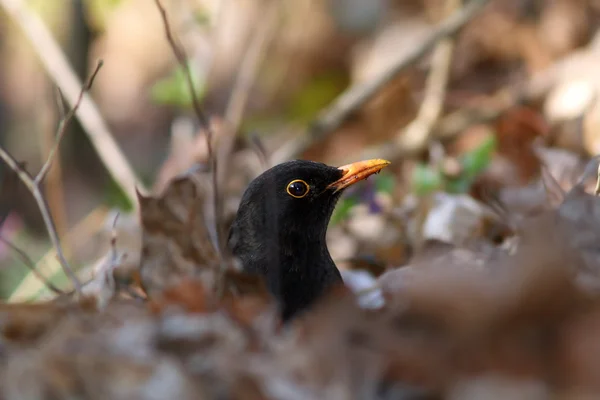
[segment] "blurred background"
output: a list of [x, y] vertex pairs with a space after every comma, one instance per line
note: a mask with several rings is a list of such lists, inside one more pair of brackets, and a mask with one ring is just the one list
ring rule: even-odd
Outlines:
[[[580, 175], [588, 159], [598, 153], [600, 112], [597, 102], [600, 60], [599, 38], [600, 0], [492, 0], [471, 17], [456, 36], [446, 36], [433, 47], [422, 47], [447, 19], [467, 13], [468, 0], [162, 0], [174, 35], [185, 50], [195, 88], [203, 109], [214, 125], [215, 144], [227, 137], [235, 138], [228, 160], [227, 213], [233, 213], [245, 185], [269, 165], [297, 157], [338, 165], [368, 157], [388, 158], [394, 163], [383, 173], [351, 190], [338, 205], [329, 233], [330, 249], [339, 266], [369, 270], [373, 275], [406, 262], [427, 239], [457, 244], [475, 238], [498, 244], [511, 227], [486, 212], [483, 205], [495, 199], [516, 212], [529, 212], [542, 206], [545, 199], [539, 185], [542, 165], [546, 165], [560, 185], [567, 190]], [[172, 177], [196, 165], [207, 166], [208, 154], [203, 130], [194, 113], [187, 80], [167, 41], [161, 15], [153, 0], [0, 0], [0, 143], [33, 175], [40, 169], [52, 148], [59, 123], [69, 105], [61, 99], [55, 79], [41, 60], [58, 56], [29, 35], [14, 10], [23, 10], [43, 23], [82, 82], [91, 74], [100, 58], [104, 62], [89, 92], [109, 130], [141, 186], [158, 194]], [[85, 270], [107, 251], [115, 211], [119, 211], [119, 245], [130, 250], [129, 262], [135, 266], [140, 234], [131, 186], [124, 190], [110, 174], [111, 152], [102, 157], [84, 127], [76, 117], [67, 129], [57, 157], [43, 187], [70, 264]], [[57, 282], [63, 282], [38, 207], [15, 173], [0, 162], [0, 212], [3, 238], [20, 247]], [[7, 246], [0, 243], [0, 297], [30, 298], [43, 288]], [[352, 88], [360, 91], [375, 81], [379, 89], [333, 124], [327, 123], [331, 105]], [[401, 64], [421, 48], [427, 50], [412, 63]], [[399, 72], [382, 79], [391, 67]]]

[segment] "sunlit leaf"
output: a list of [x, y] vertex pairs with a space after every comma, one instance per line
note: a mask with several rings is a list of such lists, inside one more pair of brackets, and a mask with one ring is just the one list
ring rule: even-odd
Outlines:
[[193, 14], [194, 21], [199, 25], [204, 26], [208, 25], [210, 23], [211, 17], [210, 19], [210, 14], [204, 10], [196, 10]]
[[115, 9], [122, 4], [123, 0], [86, 0], [85, 2], [86, 16], [91, 26], [92, 26], [99, 31], [103, 31], [108, 20]]
[[470, 188], [472, 180], [464, 176], [462, 176], [456, 179], [447, 179], [444, 183], [444, 190], [449, 193], [459, 194], [460, 193], [467, 193]]
[[[192, 97], [184, 70], [180, 67], [177, 67], [170, 76], [159, 81], [154, 84], [151, 90], [152, 98], [156, 103], [185, 108], [189, 108], [192, 104]], [[198, 99], [201, 100], [205, 93], [205, 87], [204, 82], [200, 75], [194, 67], [190, 65], [190, 72], [192, 76], [192, 81], [194, 85], [194, 90]]]
[[424, 195], [432, 192], [438, 189], [442, 186], [443, 181], [440, 172], [428, 166], [422, 164], [418, 164], [415, 168], [412, 175], [412, 184], [414, 192], [418, 195]]
[[395, 185], [395, 178], [393, 175], [385, 173], [381, 173], [375, 176], [374, 180], [376, 189], [378, 192], [382, 192], [391, 194], [393, 192]]
[[307, 122], [314, 118], [321, 109], [326, 106], [341, 93], [347, 84], [346, 78], [339, 74], [327, 74], [316, 78], [312, 81], [306, 84], [292, 99], [289, 108], [289, 117], [294, 120], [300, 122]]
[[339, 202], [334, 211], [330, 220], [330, 225], [335, 225], [341, 222], [349, 216], [350, 212], [354, 206], [360, 203], [357, 198], [353, 196], [347, 196], [349, 197], [342, 198]]
[[460, 162], [463, 168], [465, 175], [472, 178], [476, 176], [485, 170], [489, 164], [493, 155], [493, 153], [496, 147], [496, 140], [494, 135], [491, 135], [476, 148], [460, 157]]

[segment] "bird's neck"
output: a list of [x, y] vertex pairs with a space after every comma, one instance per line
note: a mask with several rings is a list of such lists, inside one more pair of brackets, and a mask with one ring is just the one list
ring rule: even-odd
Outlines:
[[272, 251], [267, 253], [273, 255], [267, 262], [268, 268], [266, 277], [270, 290], [281, 301], [284, 319], [300, 310], [305, 309], [333, 285], [341, 282], [341, 275], [330, 255], [326, 243], [325, 234], [306, 235], [306, 232], [295, 232], [291, 229], [279, 234], [274, 240], [275, 246]]

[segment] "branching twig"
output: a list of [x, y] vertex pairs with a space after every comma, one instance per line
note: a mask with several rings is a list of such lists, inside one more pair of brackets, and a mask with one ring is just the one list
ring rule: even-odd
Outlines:
[[290, 156], [296, 156], [304, 151], [312, 143], [321, 139], [338, 128], [354, 113], [358, 110], [384, 86], [393, 79], [424, 56], [441, 40], [455, 34], [481, 10], [490, 0], [471, 0], [468, 4], [443, 21], [431, 35], [418, 46], [413, 49], [404, 57], [398, 60], [385, 71], [371, 81], [352, 86], [341, 94], [329, 107], [325, 108], [311, 125], [308, 134], [299, 139], [290, 152]]
[[18, 176], [32, 194], [35, 199], [47, 229], [51, 241], [57, 253], [58, 258], [65, 273], [73, 282], [77, 292], [80, 293], [81, 289], [81, 284], [65, 258], [56, 228], [48, 207], [47, 203], [41, 191], [40, 186], [51, 166], [53, 159], [68, 126], [80, 105], [85, 92], [90, 89], [97, 74], [102, 66], [102, 60], [97, 65], [92, 74], [86, 83], [81, 89], [77, 100], [72, 108], [59, 123], [58, 131], [54, 145], [48, 156], [46, 161], [36, 176], [32, 177], [4, 148], [0, 146], [0, 156], [6, 163]]
[[103, 61], [99, 60], [95, 68], [80, 92], [78, 97], [70, 111], [62, 118], [59, 124], [53, 147], [52, 147], [44, 164], [34, 179], [35, 184], [38, 185], [44, 180], [51, 166], [53, 160], [65, 133], [80, 105], [85, 93], [90, 90], [99, 71], [103, 65]]
[[64, 294], [64, 292], [59, 289], [54, 285], [42, 274], [38, 271], [32, 259], [21, 249], [2, 236], [0, 234], [0, 241], [9, 247], [15, 253], [16, 253], [21, 260], [30, 270], [48, 289], [57, 294]]
[[[82, 85], [63, 52], [44, 22], [24, 4], [23, 0], [0, 0], [0, 5], [6, 12], [19, 26], [27, 37], [46, 70], [54, 82], [61, 90], [71, 107], [75, 104]], [[75, 114], [77, 117], [106, 168], [133, 205], [137, 207], [136, 187], [140, 190], [145, 191], [145, 186], [137, 177], [112, 136], [97, 107], [89, 95], [85, 93], [80, 101], [80, 106]]]
[[64, 256], [58, 235], [46, 201], [39, 187], [32, 176], [0, 145], [0, 156], [6, 163], [18, 176], [32, 194], [37, 204], [47, 229], [51, 241], [56, 251], [60, 263], [65, 273], [73, 282], [78, 293], [81, 293], [81, 284], [77, 277], [72, 270]]

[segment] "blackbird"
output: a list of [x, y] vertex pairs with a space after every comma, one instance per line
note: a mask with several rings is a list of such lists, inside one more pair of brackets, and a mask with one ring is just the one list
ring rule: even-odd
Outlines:
[[321, 163], [303, 160], [288, 161], [272, 167], [253, 180], [244, 193], [235, 219], [229, 233], [228, 243], [233, 256], [240, 261], [245, 272], [259, 274], [265, 278], [268, 289], [278, 302], [281, 318], [285, 322], [307, 309], [323, 294], [334, 285], [342, 283], [342, 277], [329, 253], [326, 242], [326, 233], [330, 218], [341, 193], [349, 186], [379, 171], [390, 163], [380, 158], [352, 163], [338, 168]]

